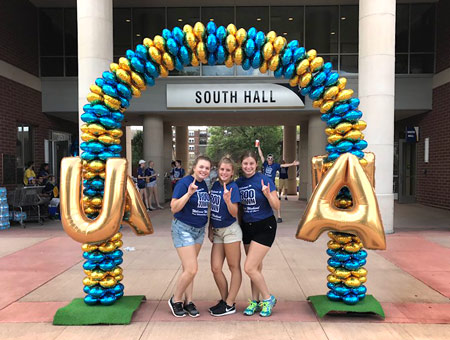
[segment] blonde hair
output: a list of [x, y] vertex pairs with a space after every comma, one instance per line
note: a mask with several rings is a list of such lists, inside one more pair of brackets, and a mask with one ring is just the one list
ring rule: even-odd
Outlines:
[[190, 175], [193, 175], [194, 173], [194, 169], [200, 160], [204, 160], [210, 163], [210, 168], [212, 163], [210, 159], [210, 158], [206, 156], [200, 155], [195, 160], [190, 170]]
[[232, 168], [233, 174], [235, 173], [235, 164], [233, 160], [227, 155], [223, 157], [222, 157], [218, 163], [217, 169], [220, 169], [220, 166], [223, 164], [230, 164]]

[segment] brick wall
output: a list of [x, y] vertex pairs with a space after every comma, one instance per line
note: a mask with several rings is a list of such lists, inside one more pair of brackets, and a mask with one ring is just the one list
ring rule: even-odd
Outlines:
[[39, 74], [38, 70], [38, 13], [37, 8], [32, 5], [28, 0], [0, 0], [0, 41], [1, 45], [0, 52], [0, 59], [36, 76]]

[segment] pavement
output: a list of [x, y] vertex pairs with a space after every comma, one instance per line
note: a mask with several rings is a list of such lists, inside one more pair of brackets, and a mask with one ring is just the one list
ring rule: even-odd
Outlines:
[[199, 271], [195, 280], [194, 299], [201, 313], [201, 317], [176, 319], [170, 313], [167, 302], [172, 293], [176, 279], [180, 272], [180, 263], [170, 237], [171, 214], [169, 208], [149, 213], [156, 233], [145, 237], [137, 237], [128, 229], [124, 228], [124, 275], [125, 295], [145, 295], [147, 299], [134, 315], [130, 326], [52, 326], [54, 312], [75, 298], [84, 297], [81, 246], [65, 234], [59, 221], [46, 221], [43, 226], [29, 222], [25, 229], [17, 225], [0, 232], [0, 273], [2, 280], [0, 298], [0, 339], [128, 339], [174, 339], [178, 338], [207, 339], [309, 339], [450, 339], [450, 211], [415, 204], [395, 205], [395, 233], [387, 236], [387, 251], [370, 251], [366, 267], [368, 271], [367, 292], [373, 295], [381, 302], [386, 314], [386, 320], [376, 316], [336, 315], [318, 319], [307, 300], [308, 296], [326, 294], [326, 249], [327, 235], [323, 235], [314, 243], [297, 240], [294, 235], [306, 204], [291, 196], [288, 201], [282, 201], [283, 223], [279, 224], [276, 241], [264, 261], [264, 274], [269, 287], [278, 300], [272, 316], [264, 319], [258, 316], [247, 317], [241, 314], [250, 295], [250, 283], [245, 274], [237, 300], [238, 313], [218, 318], [209, 315], [206, 309], [220, 298], [209, 267], [211, 244], [206, 239], [199, 256]]

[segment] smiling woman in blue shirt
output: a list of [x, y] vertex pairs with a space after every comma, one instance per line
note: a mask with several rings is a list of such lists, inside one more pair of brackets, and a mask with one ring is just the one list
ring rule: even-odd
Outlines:
[[174, 295], [169, 299], [168, 303], [172, 312], [175, 317], [182, 317], [189, 315], [196, 318], [200, 315], [195, 305], [192, 300], [193, 290], [193, 281], [198, 270], [198, 262], [197, 258], [202, 245], [205, 233], [205, 229], [208, 219], [208, 211], [210, 198], [206, 184], [204, 180], [209, 176], [211, 166], [211, 162], [209, 158], [200, 155], [195, 161], [190, 175], [183, 178], [177, 182], [172, 196], [171, 209], [174, 215], [172, 223], [172, 239], [182, 264], [183, 271], [179, 277], [175, 287]]

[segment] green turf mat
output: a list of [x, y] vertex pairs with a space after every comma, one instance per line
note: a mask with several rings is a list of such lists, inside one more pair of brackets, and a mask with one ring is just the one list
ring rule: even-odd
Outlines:
[[372, 313], [377, 314], [383, 318], [385, 318], [384, 310], [378, 301], [371, 295], [366, 295], [366, 297], [355, 305], [348, 305], [342, 302], [337, 302], [329, 300], [326, 295], [317, 295], [308, 297], [318, 316], [322, 318], [322, 317], [331, 312], [340, 313], [345, 312], [349, 314], [354, 313]]
[[75, 299], [68, 305], [59, 309], [56, 313], [53, 320], [53, 325], [83, 325], [106, 324], [129, 324], [134, 312], [145, 298], [142, 294], [137, 296], [124, 296], [112, 305], [110, 306], [97, 305], [91, 306], [85, 304], [82, 298]]

